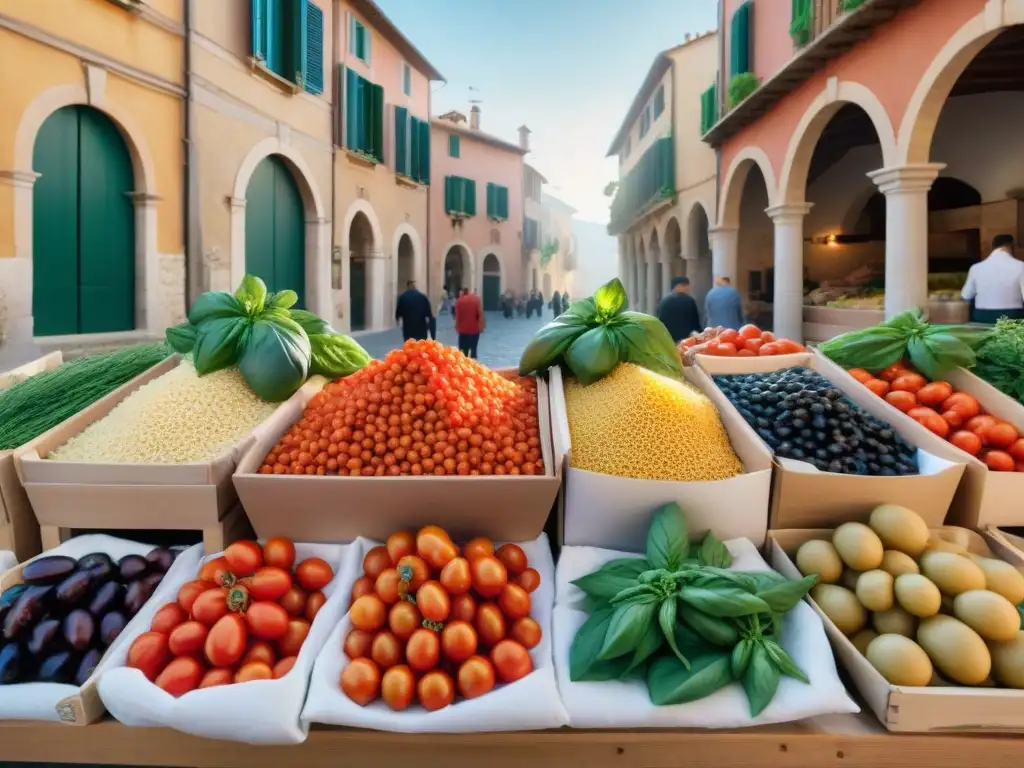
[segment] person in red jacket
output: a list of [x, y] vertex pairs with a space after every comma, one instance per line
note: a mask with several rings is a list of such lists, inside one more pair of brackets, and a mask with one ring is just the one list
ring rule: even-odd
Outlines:
[[469, 292], [468, 288], [463, 288], [454, 308], [454, 319], [455, 329], [458, 335], [458, 344], [459, 350], [471, 358], [476, 359], [479, 337], [487, 325], [480, 298], [476, 295]]

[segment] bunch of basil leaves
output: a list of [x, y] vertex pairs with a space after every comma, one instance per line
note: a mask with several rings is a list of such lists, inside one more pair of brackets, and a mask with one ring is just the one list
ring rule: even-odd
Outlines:
[[778, 641], [782, 617], [818, 582], [815, 575], [793, 582], [774, 572], [740, 572], [728, 570], [733, 560], [725, 546], [709, 531], [698, 544], [689, 541], [685, 517], [677, 504], [668, 504], [656, 511], [648, 533], [645, 558], [623, 558], [610, 561], [599, 570], [572, 582], [587, 595], [585, 606], [589, 617], [576, 634], [570, 650], [570, 679], [576, 682], [645, 677], [650, 698], [655, 705], [674, 705], [701, 699], [735, 681], [741, 683], [748, 699], [751, 718], [763, 711], [774, 697], [782, 674], [808, 683], [808, 679]]
[[191, 355], [199, 376], [236, 364], [252, 390], [265, 401], [276, 402], [289, 398], [311, 375], [318, 374], [333, 378], [347, 376], [366, 366], [371, 358], [359, 344], [347, 336], [335, 333], [326, 322], [313, 313], [293, 308], [299, 298], [291, 289], [269, 294], [263, 280], [247, 274], [235, 293], [207, 292], [198, 297], [189, 310], [188, 322], [167, 329], [167, 342], [177, 352]]
[[606, 376], [621, 362], [634, 363], [660, 374], [679, 379], [683, 376], [681, 360], [670, 333], [658, 319], [650, 315], [627, 310], [627, 296], [622, 283], [615, 278], [598, 289], [593, 296], [573, 302], [567, 311], [538, 331], [528, 345], [520, 360], [519, 369], [521, 375], [540, 373], [562, 361], [582, 384], [588, 385]]

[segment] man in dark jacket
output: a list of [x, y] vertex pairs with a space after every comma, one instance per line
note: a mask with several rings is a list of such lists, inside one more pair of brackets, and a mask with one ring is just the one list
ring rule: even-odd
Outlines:
[[408, 281], [406, 291], [399, 296], [397, 303], [395, 316], [402, 326], [403, 339], [406, 341], [410, 339], [427, 339], [429, 335], [434, 338], [436, 328], [430, 301], [424, 294], [416, 289], [414, 281]]
[[659, 320], [666, 326], [674, 341], [678, 342], [701, 329], [697, 304], [689, 294], [689, 279], [685, 277], [677, 277], [672, 280], [672, 292], [661, 300], [657, 315]]

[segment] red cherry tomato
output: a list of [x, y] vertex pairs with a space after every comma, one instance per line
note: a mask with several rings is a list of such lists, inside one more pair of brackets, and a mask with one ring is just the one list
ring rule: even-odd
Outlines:
[[294, 564], [296, 554], [294, 545], [292, 541], [286, 538], [280, 537], [275, 537], [267, 540], [263, 548], [264, 564], [268, 566], [280, 568], [286, 571], [290, 572]]
[[375, 700], [380, 693], [381, 679], [380, 671], [374, 662], [368, 658], [359, 658], [352, 661], [346, 666], [341, 675], [341, 689], [349, 699], [361, 706], [365, 706]]
[[227, 600], [228, 589], [221, 587], [216, 587], [200, 594], [194, 601], [191, 614], [193, 619], [211, 628], [220, 618], [230, 612]]
[[185, 583], [179, 590], [177, 600], [180, 607], [184, 610], [186, 614], [190, 614], [195, 601], [200, 594], [208, 590], [216, 588], [214, 583], [198, 580]]
[[278, 642], [278, 648], [281, 656], [284, 657], [298, 655], [310, 629], [310, 623], [302, 619], [291, 619], [288, 623], [286, 631], [284, 635]]
[[334, 577], [333, 569], [324, 559], [313, 557], [303, 561], [296, 567], [295, 575], [301, 586], [309, 592], [319, 591], [328, 585]]
[[167, 634], [177, 626], [188, 620], [188, 614], [177, 602], [166, 604], [157, 611], [151, 623], [151, 630], [155, 632], [159, 632]]
[[167, 664], [171, 657], [168, 644], [168, 637], [165, 633], [149, 631], [142, 634], [134, 640], [128, 651], [127, 658], [127, 666], [141, 671], [150, 681], [154, 681]]
[[513, 640], [506, 639], [499, 642], [491, 651], [490, 657], [499, 678], [505, 682], [514, 682], [529, 674], [533, 669], [532, 661], [526, 648], [521, 644]]
[[277, 567], [261, 567], [251, 577], [244, 582], [253, 601], [278, 601], [290, 590], [293, 584], [291, 575], [286, 571]]
[[263, 640], [272, 641], [278, 640], [284, 636], [288, 628], [290, 617], [286, 610], [279, 604], [267, 601], [258, 601], [251, 604], [245, 614], [246, 623], [250, 634]]
[[264, 564], [263, 549], [254, 541], [243, 540], [234, 543], [225, 548], [224, 555], [232, 572], [238, 579], [255, 573]]
[[266, 680], [273, 679], [273, 671], [271, 666], [263, 662], [253, 662], [241, 666], [236, 674], [234, 683], [243, 683], [258, 680]]
[[173, 629], [168, 638], [168, 648], [173, 656], [182, 656], [197, 653], [202, 650], [209, 630], [207, 626], [197, 621], [188, 621]]
[[198, 687], [206, 671], [205, 667], [195, 657], [184, 656], [175, 659], [169, 663], [155, 680], [157, 686], [174, 697], [179, 697]]
[[238, 662], [245, 653], [247, 637], [245, 621], [239, 614], [229, 613], [221, 618], [208, 633], [205, 644], [205, 654], [207, 659], [213, 666], [224, 667], [233, 665]]

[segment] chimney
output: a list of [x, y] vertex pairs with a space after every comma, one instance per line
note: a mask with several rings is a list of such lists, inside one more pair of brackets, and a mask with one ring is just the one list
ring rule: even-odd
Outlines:
[[474, 104], [471, 108], [470, 113], [470, 127], [475, 130], [480, 130], [480, 117], [481, 111], [478, 105]]
[[529, 151], [529, 136], [531, 132], [527, 126], [524, 125], [519, 127], [518, 131], [519, 133], [519, 146], [525, 151]]

